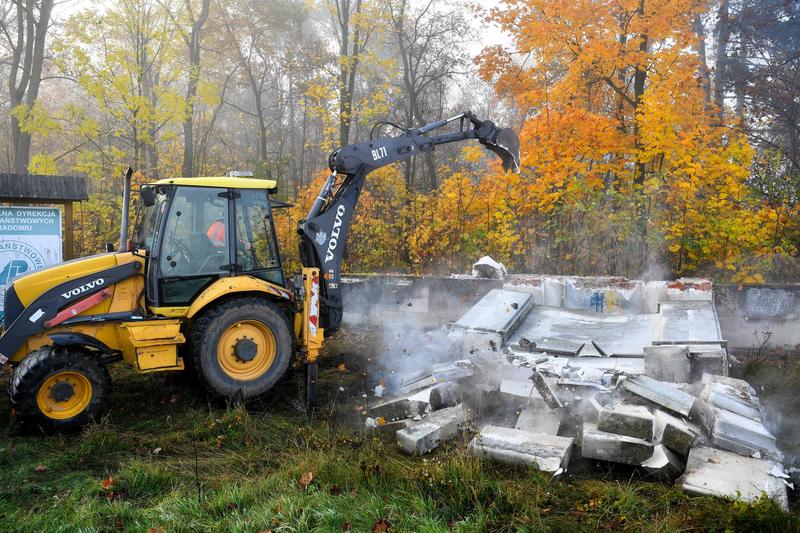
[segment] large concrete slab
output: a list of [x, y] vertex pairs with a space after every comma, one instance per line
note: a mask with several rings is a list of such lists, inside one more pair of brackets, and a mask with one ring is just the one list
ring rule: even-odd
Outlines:
[[647, 314], [607, 314], [541, 306], [535, 306], [522, 321], [514, 334], [510, 336], [507, 342], [512, 348], [518, 346], [523, 337], [534, 343], [540, 348], [549, 346], [563, 353], [567, 350], [575, 351], [578, 347], [583, 346], [580, 355], [602, 355], [593, 344], [593, 340], [606, 356], [642, 356], [644, 347], [652, 344], [657, 324], [657, 315]]
[[713, 301], [683, 301], [662, 303], [659, 310], [659, 324], [657, 336], [654, 340], [654, 344], [691, 344], [720, 343], [724, 342], [720, 330], [719, 322]]
[[597, 428], [601, 431], [638, 438], [648, 441], [653, 438], [653, 434], [654, 418], [651, 412], [644, 406], [628, 404], [615, 404], [603, 407], [600, 411], [597, 424]]
[[[539, 370], [552, 374], [562, 375], [564, 367], [591, 369], [616, 373], [623, 373], [629, 376], [641, 375], [645, 373], [644, 359], [640, 358], [602, 357], [548, 357], [545, 362], [536, 365]], [[536, 358], [527, 355], [525, 359], [533, 363]], [[513, 355], [519, 355], [516, 351]]]
[[489, 458], [501, 462], [534, 466], [542, 471], [554, 473], [562, 469], [566, 469], [570, 458], [573, 442], [572, 438], [551, 435], [495, 426], [485, 426], [470, 444], [470, 451], [477, 456]]
[[775, 437], [759, 422], [724, 409], [713, 408], [714, 415], [712, 427], [710, 433], [712, 444], [717, 447], [745, 455], [750, 455], [758, 452], [768, 457], [777, 458], [781, 455], [777, 447]]
[[707, 382], [703, 391], [702, 397], [710, 403], [718, 407], [760, 422], [762, 419], [759, 402], [756, 396], [747, 390], [743, 390], [723, 383], [713, 382]]
[[691, 366], [688, 347], [683, 345], [666, 345], [662, 346], [652, 346], [644, 348], [645, 371], [648, 376], [658, 380], [679, 383], [686, 383], [690, 381]]
[[782, 479], [769, 475], [773, 468], [780, 466], [773, 461], [746, 457], [733, 453], [708, 447], [696, 446], [690, 452], [685, 472], [679, 480], [684, 490], [694, 494], [718, 496], [733, 499], [740, 499], [746, 502], [753, 502], [765, 494], [772, 498], [785, 509], [788, 509], [787, 489]]
[[647, 376], [637, 376], [626, 379], [623, 383], [624, 388], [631, 392], [651, 401], [669, 410], [684, 416], [688, 416], [696, 399], [695, 397], [679, 389], [671, 384], [653, 379]]
[[559, 430], [562, 420], [564, 414], [563, 409], [552, 409], [541, 401], [525, 407], [521, 410], [515, 425], [515, 429], [538, 433], [543, 433], [551, 435], [558, 435]]
[[454, 326], [467, 330], [471, 329], [479, 331], [497, 333], [505, 340], [518, 323], [527, 313], [533, 304], [533, 298], [530, 293], [497, 289], [492, 289], [471, 308], [455, 322]]
[[599, 430], [596, 425], [584, 422], [582, 436], [582, 457], [639, 466], [653, 455], [653, 445], [649, 442], [638, 438], [610, 433]]

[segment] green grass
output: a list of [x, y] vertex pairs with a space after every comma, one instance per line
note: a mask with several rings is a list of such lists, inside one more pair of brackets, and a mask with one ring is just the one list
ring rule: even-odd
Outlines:
[[[166, 375], [141, 376], [126, 370], [114, 371], [115, 387], [110, 414], [78, 435], [48, 436], [21, 433], [11, 419], [5, 396], [1, 410], [5, 435], [0, 444], [0, 531], [229, 531], [233, 532], [340, 531], [350, 523], [353, 531], [371, 531], [377, 519], [387, 519], [393, 531], [426, 532], [533, 531], [799, 531], [797, 515], [783, 512], [767, 498], [752, 506], [713, 498], [688, 496], [675, 487], [610, 473], [602, 479], [582, 475], [555, 481], [531, 469], [482, 462], [463, 454], [464, 441], [450, 443], [425, 459], [400, 455], [390, 437], [371, 436], [351, 422], [357, 419], [352, 401], [341, 401], [349, 395], [358, 398], [359, 376], [356, 372], [340, 373], [332, 367], [322, 371], [322, 408], [311, 418], [291, 408], [299, 395], [299, 379], [289, 377], [265, 404], [249, 408], [209, 406], [193, 387]], [[305, 472], [313, 472], [313, 481], [304, 489], [298, 481]]]

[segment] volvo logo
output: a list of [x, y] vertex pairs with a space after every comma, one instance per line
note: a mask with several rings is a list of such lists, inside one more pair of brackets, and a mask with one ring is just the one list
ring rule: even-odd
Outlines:
[[97, 287], [102, 286], [105, 282], [104, 278], [99, 278], [93, 281], [92, 281], [61, 294], [62, 297], [67, 300], [80, 295]]
[[346, 212], [346, 207], [343, 205], [339, 205], [337, 209], [330, 240], [329, 239], [325, 261], [326, 263], [330, 261], [334, 258], [334, 252], [338, 244], [338, 239], [343, 222], [343, 218]]

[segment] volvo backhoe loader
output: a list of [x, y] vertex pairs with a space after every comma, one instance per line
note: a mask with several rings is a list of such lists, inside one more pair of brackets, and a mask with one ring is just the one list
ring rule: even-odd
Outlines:
[[[295, 355], [306, 363], [306, 401], [312, 406], [315, 401], [317, 360], [325, 337], [337, 331], [342, 320], [341, 271], [343, 251], [356, 205], [368, 174], [377, 168], [430, 151], [440, 144], [475, 139], [500, 156], [505, 170], [519, 171], [519, 142], [516, 134], [466, 112], [416, 129], [404, 129], [397, 135], [353, 144], [333, 152], [328, 159], [331, 172], [307, 216], [298, 226], [302, 270], [289, 282], [285, 279], [273, 222], [275, 181], [232, 177], [164, 179], [141, 187], [136, 223], [128, 239], [127, 226], [130, 189], [130, 169], [126, 178], [120, 250], [40, 269], [16, 278], [5, 293], [4, 331], [0, 340], [0, 364], [14, 367], [9, 382], [10, 402], [19, 419], [47, 431], [76, 430], [102, 413], [111, 390], [107, 365], [121, 360], [142, 373], [190, 369], [212, 397], [248, 400], [265, 395], [285, 373]], [[457, 121], [456, 131], [436, 134], [432, 132]]]

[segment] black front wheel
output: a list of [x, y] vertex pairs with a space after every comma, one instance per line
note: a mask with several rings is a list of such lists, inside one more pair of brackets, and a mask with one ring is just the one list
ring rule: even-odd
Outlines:
[[55, 348], [47, 346], [33, 351], [18, 364], [9, 383], [9, 397], [17, 416], [23, 423], [35, 425], [47, 432], [68, 432], [78, 430], [90, 422], [99, 418], [104, 411], [110, 394], [111, 380], [106, 367], [91, 353]]
[[213, 397], [251, 399], [259, 397], [271, 389], [285, 373], [291, 362], [293, 351], [293, 341], [286, 313], [274, 303], [268, 300], [252, 297], [228, 300], [209, 309], [193, 324], [191, 332], [192, 366], [202, 385]]

